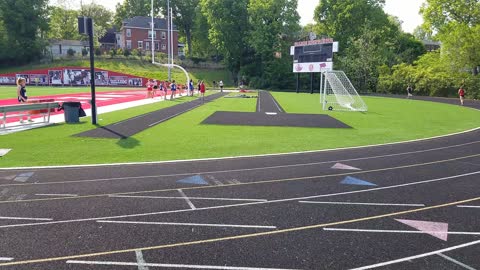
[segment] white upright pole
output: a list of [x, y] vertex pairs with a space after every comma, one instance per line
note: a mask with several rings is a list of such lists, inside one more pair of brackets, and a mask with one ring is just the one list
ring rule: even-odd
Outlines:
[[171, 51], [171, 63], [173, 66], [174, 62], [174, 40], [173, 23], [173, 10], [171, 7], [170, 13], [170, 17], [171, 37], [171, 41], [170, 39], [171, 45], [170, 43]]
[[171, 74], [170, 55], [170, 0], [167, 0], [167, 44], [167, 50], [168, 68], [168, 79], [170, 82], [172, 78]]
[[151, 46], [152, 60], [152, 64], [155, 63], [155, 59], [154, 46], [155, 46], [154, 41], [154, 13], [153, 4], [153, 0], [151, 0]]

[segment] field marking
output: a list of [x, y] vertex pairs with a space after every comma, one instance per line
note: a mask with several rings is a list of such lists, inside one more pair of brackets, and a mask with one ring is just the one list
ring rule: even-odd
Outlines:
[[14, 258], [6, 257], [0, 257], [0, 261], [10, 261], [14, 260]]
[[135, 251], [135, 252], [138, 265], [138, 270], [149, 270], [148, 266], [146, 266], [146, 262], [143, 257], [142, 251], [139, 250]]
[[[388, 233], [419, 234], [424, 234], [433, 233], [435, 232], [426, 231], [422, 231], [400, 230], [385, 230], [365, 229], [361, 229], [339, 228], [323, 228], [324, 231], [330, 231], [351, 232], [359, 232], [380, 233]], [[450, 235], [480, 235], [480, 232], [466, 232], [448, 231], [447, 233]]]
[[[145, 251], [152, 250], [157, 250], [176, 247], [192, 246], [195, 245], [222, 242], [226, 241], [243, 239], [283, 234], [293, 232], [303, 231], [348, 224], [397, 216], [453, 206], [473, 202], [479, 201], [480, 197], [470, 199], [421, 208], [366, 217], [355, 219], [306, 226], [256, 233], [231, 236], [194, 241], [160, 245], [156, 246], [150, 246], [141, 248], [118, 250], [64, 256], [60, 257], [56, 257], [36, 259], [4, 263], [0, 263], [0, 266], [22, 265], [29, 264], [61, 261], [100, 256], [134, 252], [137, 250]], [[439, 253], [464, 247], [479, 244], [480, 240], [442, 250], [436, 251], [433, 254]], [[409, 258], [400, 259], [401, 261], [410, 260], [410, 256]], [[386, 262], [386, 265], [393, 264], [390, 262]], [[429, 255], [415, 255], [420, 257]], [[371, 268], [363, 268], [367, 270]]]
[[99, 261], [87, 261], [73, 260], [69, 260], [65, 263], [70, 264], [76, 264], [99, 265], [104, 265], [127, 266], [141, 266], [152, 267], [173, 268], [196, 269], [229, 270], [299, 270], [297, 269], [291, 269], [269, 268], [245, 267], [218, 266], [206, 265], [197, 265], [175, 264], [167, 264], [147, 263], [143, 264], [126, 262]]
[[[347, 172], [335, 174], [300, 177], [266, 180], [261, 180], [253, 182], [234, 184], [227, 184], [220, 186], [209, 186], [193, 187], [183, 188], [183, 190], [189, 190], [210, 189], [222, 187], [244, 186], [249, 185], [254, 185], [278, 183], [286, 182], [307, 180], [341, 176], [345, 176], [357, 174], [362, 174], [402, 169], [419, 167], [455, 161], [480, 156], [480, 154], [473, 155], [450, 159], [423, 163], [384, 168], [370, 170], [366, 170], [359, 172]], [[142, 191], [128, 192], [86, 195], [74, 197], [60, 197], [56, 198], [34, 199], [18, 201], [0, 201], [0, 204], [13, 203], [18, 203], [20, 202], [25, 203], [30, 202], [53, 201], [57, 200], [80, 199], [90, 198], [107, 197], [113, 195], [126, 195], [139, 194], [163, 192], [174, 191], [179, 190], [174, 188], [169, 189], [151, 190]], [[315, 197], [307, 197], [302, 199], [317, 198]], [[479, 171], [469, 174], [478, 174], [480, 171]], [[468, 173], [463, 175], [469, 175]]]
[[272, 226], [250, 225], [245, 225], [223, 224], [212, 224], [190, 223], [186, 223], [164, 222], [152, 222], [130, 221], [118, 221], [102, 220], [98, 220], [97, 223], [103, 223], [124, 224], [129, 224], [150, 225], [162, 225], [183, 226], [208, 227], [221, 227], [242, 228], [248, 228], [269, 229], [277, 229], [277, 227], [276, 226]]
[[0, 216], [0, 220], [4, 219], [5, 220], [29, 220], [46, 221], [51, 221], [54, 219], [48, 218], [35, 218], [19, 217], [10, 217]]
[[[223, 198], [203, 197], [187, 197], [191, 200], [207, 200], [228, 201], [242, 201], [261, 202], [265, 202], [269, 200], [263, 199], [248, 199], [228, 198]], [[138, 196], [118, 195], [112, 195], [111, 198], [131, 198], [152, 199], [180, 199], [184, 200], [186, 198], [182, 197], [178, 197], [160, 196]]]
[[182, 190], [183, 189], [178, 189], [178, 190], [181, 195], [185, 200], [189, 206], [190, 206], [192, 210], [196, 210], [196, 207], [195, 206]]
[[[73, 168], [96, 167], [126, 166], [134, 165], [153, 165], [177, 163], [191, 162], [212, 161], [253, 158], [299, 155], [312, 153], [337, 152], [347, 150], [352, 150], [387, 146], [412, 143], [417, 142], [421, 142], [455, 136], [474, 132], [480, 130], [480, 127], [476, 127], [468, 130], [442, 135], [396, 142], [380, 144], [376, 144], [360, 146], [329, 149], [317, 150], [302, 151], [282, 153], [266, 154], [253, 155], [235, 156], [211, 158], [178, 160], [162, 161], [138, 162], [108, 163], [100, 164], [89, 164], [69, 165], [47, 166], [16, 167], [0, 168], [0, 171], [34, 169], [58, 169]], [[479, 142], [477, 141], [473, 143]]]
[[75, 194], [34, 194], [37, 196], [57, 196], [72, 197], [76, 197], [79, 195]]
[[[17, 184], [6, 184], [0, 185], [0, 187], [9, 186], [19, 186], [42, 185], [67, 184], [86, 183], [95, 182], [127, 180], [146, 179], [155, 179], [161, 177], [171, 177], [188, 176], [200, 174], [214, 174], [249, 171], [264, 170], [284, 168], [290, 168], [308, 166], [314, 166], [324, 164], [356, 161], [392, 157], [399, 156], [443, 150], [453, 148], [461, 147], [479, 143], [480, 141], [476, 141], [467, 143], [443, 147], [414, 151], [405, 152], [393, 154], [380, 155], [356, 158], [326, 161], [295, 164], [291, 164], [272, 166], [259, 167], [239, 169], [193, 172], [170, 174], [150, 175], [126, 177], [105, 178], [68, 181], [48, 182]], [[359, 172], [351, 172], [353, 174]]]
[[456, 207], [463, 208], [480, 208], [480, 206], [468, 205], [460, 205]]
[[414, 207], [423, 207], [426, 205], [422, 204], [400, 204], [380, 203], [366, 203], [346, 202], [329, 202], [309, 201], [299, 201], [299, 203], [312, 204], [322, 204], [341, 205], [357, 205], [376, 206], [395, 206]]
[[461, 266], [466, 269], [471, 270], [477, 270], [459, 261], [444, 254], [440, 253], [438, 254], [437, 255], [439, 256], [460, 266]]
[[[35, 226], [57, 224], [93, 221], [111, 219], [125, 218], [146, 216], [157, 215], [186, 212], [217, 209], [256, 205], [295, 201], [313, 199], [313, 198], [330, 197], [352, 194], [369, 192], [400, 187], [416, 185], [441, 181], [447, 180], [480, 174], [480, 170], [476, 172], [459, 175], [433, 179], [410, 183], [390, 186], [373, 188], [369, 189], [345, 192], [327, 194], [304, 197], [291, 198], [267, 201], [265, 202], [252, 202], [240, 204], [226, 205], [217, 206], [192, 209], [171, 210], [167, 211], [157, 212], [142, 213], [126, 215], [104, 217], [90, 218], [47, 222], [7, 225], [0, 226], [0, 228], [24, 227], [29, 226]], [[469, 203], [473, 201], [465, 201]]]
[[350, 269], [353, 270], [361, 270], [372, 269], [385, 266], [399, 263], [416, 259], [421, 258], [427, 257], [450, 251], [467, 247], [480, 244], [480, 240], [470, 242], [455, 246], [430, 252], [425, 253], [393, 260], [366, 266]]

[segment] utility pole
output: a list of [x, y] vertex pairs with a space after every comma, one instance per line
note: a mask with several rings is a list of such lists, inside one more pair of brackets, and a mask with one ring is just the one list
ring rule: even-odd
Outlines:
[[171, 57], [170, 52], [170, 41], [171, 43], [170, 29], [171, 25], [170, 24], [170, 15], [171, 17], [170, 10], [170, 0], [167, 0], [167, 29], [168, 27], [167, 33], [167, 37], [168, 47], [167, 45], [168, 53], [168, 80], [171, 81], [172, 79], [170, 57]]
[[154, 13], [153, 4], [153, 0], [151, 0], [151, 46], [152, 60], [152, 64], [155, 63], [155, 55], [154, 51], [155, 47], [154, 40]]

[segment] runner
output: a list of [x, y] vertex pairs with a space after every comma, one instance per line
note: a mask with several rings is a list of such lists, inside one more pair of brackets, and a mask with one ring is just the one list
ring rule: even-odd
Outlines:
[[171, 91], [171, 96], [170, 100], [173, 100], [175, 95], [176, 95], [177, 86], [175, 82], [175, 81], [174, 79], [170, 85]]
[[458, 91], [458, 94], [460, 98], [461, 107], [462, 106], [464, 105], [465, 89], [464, 91], [463, 87], [462, 85]]
[[413, 89], [411, 85], [409, 84], [407, 88], [407, 98], [413, 97]]
[[192, 96], [194, 95], [194, 86], [193, 81], [194, 80], [190, 79], [188, 89], [189, 87], [189, 95]]
[[200, 88], [200, 90], [202, 101], [204, 101], [205, 91], [206, 91], [206, 87], [203, 81], [201, 81]]
[[[17, 99], [19, 103], [24, 103], [28, 101], [26, 86], [26, 79], [21, 77], [17, 79]], [[32, 122], [34, 121], [30, 119], [30, 114], [27, 114], [27, 120], [28, 122]], [[24, 123], [23, 119], [23, 115], [21, 115], [20, 118], [20, 123]]]
[[146, 85], [147, 89], [147, 98], [153, 98], [153, 86], [154, 86], [152, 78], [151, 80], [150, 78]]
[[219, 81], [219, 86], [221, 90], [222, 93], [223, 91], [223, 89], [224, 85], [222, 80]]

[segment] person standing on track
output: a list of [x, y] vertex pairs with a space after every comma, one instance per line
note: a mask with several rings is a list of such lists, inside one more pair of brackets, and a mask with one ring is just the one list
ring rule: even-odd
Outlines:
[[192, 96], [194, 95], [194, 86], [193, 81], [194, 80], [190, 79], [188, 87], [189, 91], [189, 95]]
[[201, 81], [200, 86], [200, 92], [202, 101], [204, 101], [205, 93], [206, 91], [206, 87], [203, 81]]
[[[19, 103], [23, 103], [27, 102], [28, 99], [26, 87], [26, 79], [21, 77], [17, 79], [17, 99]], [[20, 123], [24, 123], [23, 116], [22, 114], [20, 117]], [[27, 121], [30, 122], [34, 122], [30, 119], [30, 115], [28, 113]]]
[[170, 100], [173, 100], [175, 95], [176, 95], [177, 86], [175, 81], [174, 79], [170, 85], [171, 91], [171, 95]]
[[407, 98], [413, 97], [413, 89], [411, 85], [412, 84], [408, 84], [407, 91]]
[[153, 98], [153, 90], [154, 84], [152, 79], [149, 79], [149, 80], [146, 85], [147, 89], [147, 98]]
[[463, 106], [464, 105], [465, 91], [463, 87], [462, 85], [458, 91], [458, 93], [460, 100], [461, 106]]
[[219, 82], [219, 86], [222, 93], [223, 91], [224, 84], [222, 80], [220, 80]]

